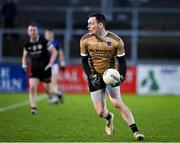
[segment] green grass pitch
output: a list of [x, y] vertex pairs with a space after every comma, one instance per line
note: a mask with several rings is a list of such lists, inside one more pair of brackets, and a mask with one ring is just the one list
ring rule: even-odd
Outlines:
[[[91, 102], [90, 96], [86, 95], [66, 95], [64, 104], [53, 105], [49, 105], [47, 98], [44, 99], [38, 102], [38, 115], [34, 116], [30, 115], [30, 109], [29, 105], [25, 104], [24, 106], [3, 111], [1, 111], [7, 107], [20, 103], [24, 103], [28, 98], [26, 94], [4, 94], [0, 93], [0, 142], [12, 142], [10, 141], [18, 142], [20, 141], [25, 142], [72, 142], [130, 142], [135, 141], [129, 128], [115, 108], [111, 105], [107, 97], [107, 105], [110, 111], [111, 111], [115, 114], [114, 123], [115, 130], [114, 134], [110, 137], [106, 136], [104, 129], [105, 120], [97, 116]], [[144, 133], [145, 137], [145, 142], [173, 142], [180, 141], [180, 96], [123, 96], [123, 100], [129, 107], [133, 113], [140, 130]]]

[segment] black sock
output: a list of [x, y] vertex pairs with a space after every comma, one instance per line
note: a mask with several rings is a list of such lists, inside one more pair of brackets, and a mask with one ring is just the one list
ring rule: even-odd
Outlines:
[[31, 109], [36, 110], [38, 109], [35, 107], [31, 107]]
[[133, 133], [138, 132], [138, 129], [135, 123], [131, 125], [130, 126], [130, 127]]
[[104, 118], [109, 121], [111, 118], [111, 116], [109, 112], [108, 113], [107, 117]]

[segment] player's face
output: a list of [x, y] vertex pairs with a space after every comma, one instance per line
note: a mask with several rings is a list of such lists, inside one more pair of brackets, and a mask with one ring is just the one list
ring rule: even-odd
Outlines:
[[52, 40], [54, 36], [53, 32], [48, 30], [46, 30], [44, 34], [45, 38], [48, 40]]
[[103, 23], [98, 23], [96, 19], [96, 17], [90, 17], [88, 20], [88, 27], [87, 27], [90, 34], [97, 35], [99, 34], [101, 29], [101, 24]]
[[38, 30], [36, 26], [29, 26], [28, 29], [28, 31], [27, 31], [30, 38], [32, 39], [36, 39], [38, 36]]

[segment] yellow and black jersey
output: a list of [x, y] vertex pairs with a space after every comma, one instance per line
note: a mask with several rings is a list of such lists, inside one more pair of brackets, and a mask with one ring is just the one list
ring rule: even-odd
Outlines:
[[115, 56], [120, 57], [125, 55], [124, 44], [121, 38], [115, 34], [111, 32], [107, 31], [106, 35], [100, 38], [97, 37], [88, 33], [81, 38], [80, 43], [80, 52], [81, 56], [88, 56], [89, 58], [89, 65], [91, 69], [91, 72], [94, 73], [102, 75], [106, 69], [111, 68], [115, 68]]

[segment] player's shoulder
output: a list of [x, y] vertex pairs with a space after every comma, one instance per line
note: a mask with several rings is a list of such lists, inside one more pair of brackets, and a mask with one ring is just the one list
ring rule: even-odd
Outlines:
[[26, 38], [24, 42], [24, 47], [29, 47], [27, 46], [31, 45], [30, 38]]
[[57, 50], [59, 50], [61, 48], [61, 44], [59, 40], [55, 39], [52, 41], [52, 43]]
[[48, 40], [44, 38], [46, 37], [41, 36], [39, 38], [39, 42], [43, 42], [47, 43], [48, 41]]
[[39, 45], [40, 43], [43, 47], [47, 47], [49, 43], [49, 42], [44, 36], [40, 36], [38, 42]]
[[85, 40], [91, 37], [92, 35], [88, 33], [87, 33], [81, 37], [81, 41]]
[[110, 31], [108, 31], [107, 37], [111, 38], [116, 41], [118, 42], [123, 40], [116, 34]]
[[59, 45], [60, 44], [60, 40], [55, 39], [51, 42], [54, 44]]

